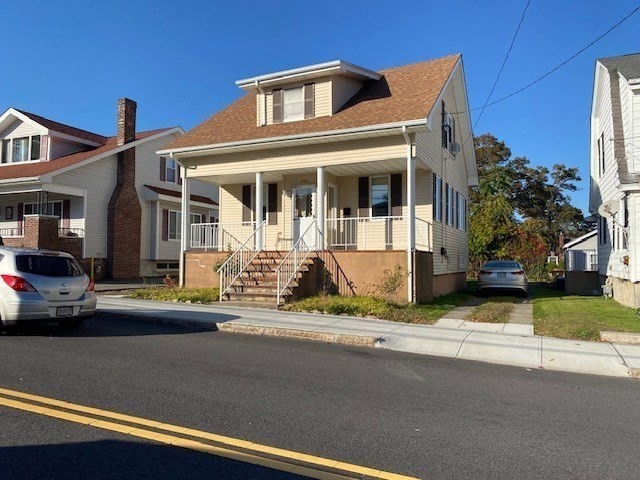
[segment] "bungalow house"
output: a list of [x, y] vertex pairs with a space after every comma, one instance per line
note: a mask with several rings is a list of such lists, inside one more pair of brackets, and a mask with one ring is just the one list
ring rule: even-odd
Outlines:
[[[141, 132], [135, 132], [136, 103], [128, 99], [118, 101], [117, 136], [108, 137], [53, 121], [21, 110], [9, 108], [0, 118], [0, 234], [5, 245], [55, 249], [70, 252], [97, 277], [130, 278], [178, 273], [179, 259], [182, 178], [175, 160], [158, 156], [156, 152], [185, 133], [178, 127]], [[194, 222], [211, 222], [217, 219], [217, 188], [211, 184], [194, 181], [191, 189], [189, 221]]]
[[595, 67], [595, 77], [591, 112], [590, 213], [599, 215], [597, 227], [598, 270], [601, 277], [601, 283], [621, 303], [636, 308], [640, 306], [640, 111], [640, 53], [597, 59]]
[[246, 78], [235, 83], [245, 92], [240, 98], [158, 152], [179, 162], [183, 170], [183, 195], [187, 195], [192, 181], [206, 182], [220, 186], [220, 215], [218, 223], [191, 225], [183, 224], [183, 286], [220, 285], [221, 299], [283, 301], [296, 295], [322, 290], [336, 291], [346, 295], [371, 293], [376, 290], [401, 302], [427, 300], [465, 287], [468, 260], [467, 219], [469, 187], [478, 183], [462, 60], [459, 54], [408, 65], [375, 71], [340, 60]]

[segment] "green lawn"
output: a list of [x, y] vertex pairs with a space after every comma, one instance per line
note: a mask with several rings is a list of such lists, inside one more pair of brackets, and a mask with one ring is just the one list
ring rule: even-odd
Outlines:
[[545, 287], [536, 287], [533, 292], [533, 309], [535, 333], [541, 335], [572, 339], [591, 340], [600, 340], [600, 331], [615, 331], [640, 333], [640, 318], [634, 309], [623, 306], [613, 300], [607, 300], [603, 297], [579, 296], [567, 296], [562, 292]]
[[365, 296], [346, 297], [337, 295], [322, 295], [314, 296], [284, 305], [283, 309], [293, 311], [301, 311], [339, 315], [343, 314], [352, 316], [371, 317], [406, 323], [433, 324], [445, 314], [454, 308], [467, 301], [470, 297], [469, 293], [459, 292], [440, 297], [431, 302], [412, 305], [400, 305], [377, 298]]
[[474, 308], [466, 318], [466, 320], [476, 322], [501, 323], [508, 323], [510, 315], [514, 308], [514, 304], [517, 299], [514, 297], [506, 296], [504, 297], [493, 297], [484, 303]]
[[219, 300], [219, 288], [199, 288], [157, 287], [158, 288], [141, 289], [132, 291], [128, 294], [128, 298], [138, 299], [195, 303], [206, 304], [215, 302]]

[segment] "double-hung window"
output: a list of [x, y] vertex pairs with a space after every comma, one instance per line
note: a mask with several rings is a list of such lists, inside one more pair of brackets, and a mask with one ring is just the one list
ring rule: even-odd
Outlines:
[[370, 189], [371, 195], [371, 217], [384, 217], [390, 215], [389, 211], [390, 207], [389, 197], [390, 195], [389, 180], [389, 176], [382, 176], [378, 177], [371, 177]]
[[441, 178], [434, 173], [433, 176], [433, 217], [435, 221], [442, 221], [442, 191], [443, 183]]
[[304, 119], [304, 90], [302, 86], [301, 87], [291, 88], [283, 90], [283, 118], [285, 122], [290, 121], [300, 120]]
[[33, 135], [35, 136], [6, 139], [2, 140], [2, 147], [0, 151], [0, 163], [14, 163], [31, 161], [40, 159], [40, 147], [41, 139], [40, 135]]
[[179, 211], [170, 210], [169, 212], [168, 239], [171, 240], [177, 241], [181, 240], [181, 212]]
[[177, 177], [177, 164], [175, 160], [176, 159], [168, 158], [166, 161], [166, 175], [165, 177], [167, 182], [176, 183]]

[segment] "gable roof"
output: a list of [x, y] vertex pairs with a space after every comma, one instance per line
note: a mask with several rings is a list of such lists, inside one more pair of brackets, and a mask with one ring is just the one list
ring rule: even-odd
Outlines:
[[[99, 147], [57, 158], [49, 161], [31, 162], [22, 162], [0, 166], [0, 180], [6, 180], [30, 177], [35, 177], [53, 172], [79, 163], [99, 155], [108, 155], [112, 150], [116, 150], [119, 146], [117, 144], [117, 136], [105, 137], [105, 143]], [[176, 127], [171, 128], [166, 128], [136, 133], [136, 141], [144, 139], [166, 131], [172, 130]]]
[[109, 137], [107, 137], [91, 132], [64, 124], [48, 119], [44, 117], [21, 110], [15, 109], [17, 111], [28, 117], [35, 122], [43, 126], [47, 129], [73, 136], [93, 142], [101, 144], [105, 144]]
[[598, 61], [608, 69], [612, 69], [616, 70], [624, 76], [628, 80], [640, 78], [640, 53], [633, 53], [635, 54], [630, 54], [612, 57], [598, 59]]
[[596, 235], [597, 233], [597, 229], [589, 232], [567, 243], [563, 246], [563, 249], [567, 249], [572, 247]]
[[337, 112], [331, 116], [319, 117], [298, 121], [259, 126], [256, 119], [256, 93], [248, 93], [168, 145], [164, 150], [264, 139], [274, 137], [340, 130], [399, 122], [426, 119], [455, 67], [461, 58], [460, 53], [440, 58], [379, 71], [383, 75], [380, 80], [368, 82]]

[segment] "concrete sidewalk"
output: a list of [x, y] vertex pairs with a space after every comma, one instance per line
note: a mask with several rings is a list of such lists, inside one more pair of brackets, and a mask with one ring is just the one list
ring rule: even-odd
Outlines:
[[440, 356], [523, 367], [602, 375], [640, 378], [640, 345], [635, 345], [567, 340], [506, 331], [485, 331], [475, 325], [466, 326], [458, 323], [449, 325], [440, 323], [436, 326], [405, 324], [373, 319], [280, 311], [219, 305], [202, 305], [136, 300], [113, 296], [99, 296], [98, 306], [99, 312], [139, 318], [162, 323], [177, 323], [192, 327], [245, 333], [302, 338], [375, 347], [420, 354]]

